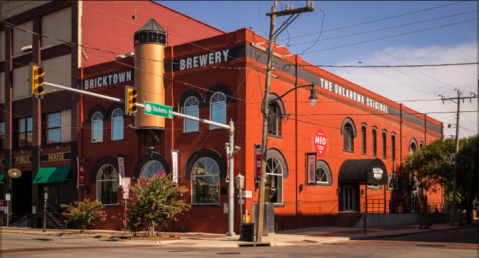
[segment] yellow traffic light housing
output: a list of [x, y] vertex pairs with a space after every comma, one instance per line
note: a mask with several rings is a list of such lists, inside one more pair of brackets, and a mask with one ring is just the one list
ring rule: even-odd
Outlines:
[[137, 99], [138, 93], [138, 92], [134, 87], [126, 86], [125, 89], [125, 112], [129, 115], [136, 115], [134, 114], [138, 111], [138, 107], [136, 105], [138, 102], [138, 97]]
[[45, 76], [45, 70], [43, 66], [39, 64], [34, 63], [30, 63], [30, 74], [29, 81], [31, 85], [32, 92], [32, 96], [41, 96], [45, 93], [45, 89], [43, 85], [45, 82], [44, 74]]

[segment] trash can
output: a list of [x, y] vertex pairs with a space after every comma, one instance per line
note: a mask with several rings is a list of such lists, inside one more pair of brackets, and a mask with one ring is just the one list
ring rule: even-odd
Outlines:
[[[274, 214], [274, 203], [265, 203], [264, 206], [263, 228], [263, 236], [268, 236], [268, 233], [275, 233], [274, 225], [275, 221]], [[252, 212], [251, 214], [253, 223], [257, 223], [258, 213], [258, 204], [252, 204]], [[253, 228], [256, 230], [256, 227]]]
[[254, 242], [255, 236], [254, 238], [255, 223], [242, 223], [240, 229], [240, 241]]

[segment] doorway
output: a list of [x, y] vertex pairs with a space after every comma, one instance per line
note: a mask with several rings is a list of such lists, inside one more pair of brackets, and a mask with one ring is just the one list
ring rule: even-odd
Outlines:
[[18, 178], [12, 178], [12, 213], [18, 215], [31, 212], [32, 202], [32, 171], [22, 171], [22, 175]]
[[344, 188], [343, 193], [343, 211], [346, 212], [353, 212], [355, 207], [354, 203], [355, 201], [354, 191], [354, 187], [350, 185], [347, 185], [342, 188]]

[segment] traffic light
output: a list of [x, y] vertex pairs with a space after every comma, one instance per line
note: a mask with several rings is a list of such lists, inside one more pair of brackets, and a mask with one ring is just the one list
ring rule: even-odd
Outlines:
[[30, 63], [30, 76], [29, 80], [31, 85], [32, 92], [32, 96], [40, 96], [45, 93], [45, 89], [43, 85], [45, 82], [44, 74], [45, 76], [45, 70], [43, 66], [39, 64], [34, 63]]
[[125, 89], [125, 112], [129, 115], [133, 115], [138, 111], [138, 107], [136, 105], [138, 102], [138, 97], [137, 99], [138, 93], [138, 92], [134, 87], [126, 86]]

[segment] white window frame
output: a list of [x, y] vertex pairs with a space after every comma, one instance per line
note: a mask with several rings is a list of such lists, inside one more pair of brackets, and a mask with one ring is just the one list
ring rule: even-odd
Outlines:
[[[268, 160], [271, 159], [275, 159], [278, 164], [278, 165], [275, 169], [279, 166], [279, 167], [281, 170], [281, 174], [273, 173], [267, 173], [265, 170], [265, 175], [276, 176], [281, 177], [282, 186], [281, 187], [281, 202], [277, 202], [273, 204], [283, 204], [284, 202], [284, 194], [283, 196], [284, 188], [284, 171], [282, 167], [281, 162], [275, 157], [269, 157], [266, 161], [266, 171], [268, 168]], [[275, 171], [274, 169], [273, 171]]]
[[[198, 104], [196, 107], [198, 108], [198, 119], [199, 117], [199, 101], [196, 97], [192, 96], [188, 98], [187, 98], [184, 104], [184, 112], [186, 115], [186, 109], [190, 108], [194, 108], [196, 106], [186, 107], [186, 106], [189, 100], [192, 99], [196, 99], [196, 100]], [[199, 122], [197, 122], [198, 124], [198, 130], [192, 131], [186, 131], [186, 120], [183, 121], [185, 121], [184, 124], [184, 132], [198, 132], [199, 130]], [[190, 121], [192, 121], [191, 119]]]
[[[391, 191], [395, 191], [399, 190], [399, 179], [397, 173], [394, 171], [392, 171], [389, 176], [388, 181], [387, 190]], [[391, 188], [390, 185], [391, 180], [395, 180], [396, 182], [396, 186], [395, 188]]]
[[[146, 167], [155, 162], [159, 163], [165, 172], [166, 174], [165, 166], [160, 161], [156, 160], [151, 160], [147, 162], [142, 168], [140, 172], [140, 177], [148, 178], [152, 178], [150, 177], [146, 177], [143, 175]], [[157, 173], [153, 172], [152, 176]], [[161, 170], [160, 171], [161, 173]]]
[[[104, 141], [103, 134], [103, 119], [103, 114], [100, 112], [96, 112], [92, 115], [91, 128], [91, 142], [94, 143], [99, 143]], [[99, 141], [95, 142], [93, 136], [94, 138], [94, 123], [100, 121], [102, 122], [102, 141]], [[100, 119], [102, 120], [94, 120], [94, 118], [96, 114], [100, 114], [102, 118]]]
[[321, 174], [321, 170], [323, 170], [326, 178], [326, 181], [325, 182], [321, 181], [317, 181], [317, 178], [316, 180], [316, 184], [319, 185], [328, 185], [329, 181], [329, 176], [327, 172], [324, 168], [320, 167], [317, 167], [316, 170], [315, 175], [317, 176], [318, 174], [316, 173], [319, 169]]
[[[220, 203], [221, 196], [220, 189], [220, 170], [218, 165], [216, 161], [213, 159], [209, 157], [205, 157], [198, 159], [194, 164], [191, 173], [191, 192], [192, 190], [190, 201], [191, 205], [199, 206], [204, 205], [219, 205]], [[193, 200], [195, 192], [193, 190], [194, 177], [218, 177], [218, 202], [216, 203], [194, 203]], [[216, 175], [195, 175], [194, 170], [197, 164], [204, 159], [208, 159], [214, 162], [218, 168], [218, 174]]]
[[[96, 180], [96, 185], [97, 183], [96, 190], [96, 199], [101, 201], [99, 198], [99, 187], [101, 186], [101, 182], [107, 182], [116, 181], [117, 183], [117, 188], [118, 186], [118, 172], [113, 165], [109, 164], [105, 164], [107, 165], [104, 165], [99, 169]], [[114, 172], [116, 173], [116, 180], [103, 180], [99, 179], [101, 174], [103, 173], [103, 169], [108, 166], [112, 167]], [[102, 203], [102, 205], [118, 205], [116, 204], [118, 201], [118, 190], [117, 193], [117, 199], [115, 202], [115, 203], [106, 204]]]
[[[227, 124], [227, 110], [226, 99], [227, 101], [226, 95], [222, 92], [217, 92], [211, 97], [210, 102], [210, 120], [213, 121], [212, 116], [213, 109], [212, 108], [213, 104], [225, 103], [225, 109], [224, 113], [225, 117], [225, 121]], [[213, 100], [216, 95], [223, 95], [225, 99], [224, 101], [220, 101], [216, 102], [213, 103]], [[210, 125], [210, 130], [223, 129], [212, 125]]]
[[[111, 141], [119, 141], [124, 140], [124, 113], [122, 109], [121, 108], [117, 108], [112, 112], [111, 121]], [[123, 131], [121, 139], [113, 139], [114, 135], [114, 120], [121, 118], [123, 120], [123, 124], [121, 130]], [[122, 115], [121, 117], [116, 117], [114, 116], [116, 111], [121, 111]]]

